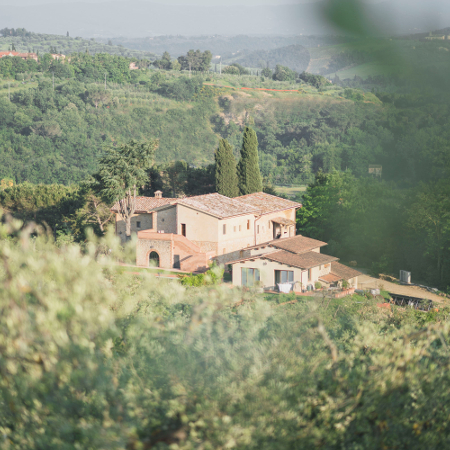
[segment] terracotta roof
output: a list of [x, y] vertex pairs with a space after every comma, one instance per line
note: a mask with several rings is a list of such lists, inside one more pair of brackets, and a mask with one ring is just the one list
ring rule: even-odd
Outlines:
[[328, 245], [325, 242], [306, 237], [304, 236], [299, 235], [289, 238], [284, 238], [271, 241], [269, 243], [270, 246], [288, 251], [292, 253], [299, 254], [309, 252], [314, 249], [322, 247]]
[[338, 276], [331, 273], [319, 277], [319, 279], [329, 284], [332, 283], [334, 283], [339, 281], [343, 278], [338, 277]]
[[235, 198], [239, 201], [255, 207], [259, 209], [261, 214], [274, 213], [272, 212], [280, 211], [292, 208], [300, 208], [303, 206], [301, 204], [296, 202], [261, 192], [259, 193], [255, 193]]
[[272, 222], [278, 223], [282, 225], [289, 226], [295, 225], [297, 223], [294, 221], [286, 218], [281, 217], [277, 218], [271, 219]]
[[233, 264], [250, 260], [264, 259], [280, 263], [289, 266], [304, 269], [308, 269], [339, 260], [337, 259], [339, 258], [314, 252], [310, 252], [301, 254], [296, 254], [282, 250], [277, 252], [263, 254], [248, 257], [229, 262], [226, 264]]
[[227, 197], [217, 193], [208, 194], [181, 199], [178, 200], [178, 203], [206, 213], [222, 219], [223, 218], [248, 214], [258, 214], [259, 212], [257, 208]]
[[[171, 204], [174, 204], [180, 199], [170, 198], [142, 197], [136, 197], [136, 204], [135, 213], [147, 213], [159, 207]], [[117, 202], [111, 209], [112, 213], [113, 212], [119, 213], [119, 205]]]
[[313, 252], [304, 253], [300, 254], [295, 254], [282, 250], [282, 251], [271, 253], [265, 254], [261, 256], [262, 258], [299, 268], [304, 269], [308, 269], [332, 262], [338, 260], [338, 258], [331, 256]]
[[359, 276], [363, 274], [362, 273], [354, 269], [344, 265], [336, 262], [332, 262], [331, 265], [331, 273], [339, 277], [339, 280], [343, 280], [341, 279], [348, 280]]

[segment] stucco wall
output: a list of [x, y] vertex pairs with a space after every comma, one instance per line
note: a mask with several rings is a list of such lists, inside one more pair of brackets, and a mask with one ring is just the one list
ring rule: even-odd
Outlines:
[[173, 258], [172, 241], [168, 240], [160, 240], [138, 239], [137, 243], [136, 254], [136, 266], [147, 267], [149, 266], [149, 256], [152, 251], [158, 252], [160, 259], [160, 268], [171, 269], [173, 265]]
[[[134, 214], [131, 219], [131, 234], [136, 233], [140, 231], [148, 229], [152, 229], [153, 225], [153, 217], [152, 213], [148, 214]], [[116, 214], [116, 235], [120, 237], [123, 243], [126, 239], [126, 225], [125, 221], [120, 214]], [[140, 222], [140, 228], [137, 227], [137, 222]]]
[[260, 278], [263, 288], [275, 289], [275, 270], [288, 270], [294, 272], [294, 283], [301, 281], [302, 270], [297, 268], [293, 268], [279, 263], [260, 259], [252, 261], [249, 261], [233, 264], [232, 271], [232, 281], [234, 286], [241, 286], [242, 281], [241, 274], [241, 268], [252, 268], [260, 270]]
[[[256, 226], [257, 228], [259, 224], [259, 234], [256, 230], [256, 244], [262, 243], [270, 241], [274, 239], [274, 232], [273, 228], [274, 224], [271, 220], [282, 217], [291, 220], [295, 222], [296, 219], [295, 208], [293, 208], [284, 211], [266, 214], [256, 221]], [[282, 237], [290, 237], [295, 236], [295, 226], [288, 227], [281, 227]]]
[[182, 234], [181, 224], [186, 224], [186, 238], [194, 242], [200, 241], [207, 242], [218, 242], [218, 224], [219, 220], [216, 218], [207, 214], [194, 210], [183, 205], [177, 204], [177, 234]]
[[[243, 267], [259, 269], [263, 287], [273, 289], [275, 288], [275, 270], [279, 270], [294, 271], [294, 282], [301, 282], [304, 290], [311, 283], [314, 287], [315, 282], [319, 281], [319, 276], [323, 275], [330, 272], [330, 268], [324, 268], [323, 265], [321, 271], [318, 266], [311, 269], [311, 281], [308, 280], [308, 271], [297, 268], [290, 267], [283, 264], [266, 260], [259, 259], [252, 261], [246, 261], [233, 264], [232, 269], [232, 275], [233, 285], [240, 286], [241, 284], [241, 268]], [[296, 288], [300, 289], [299, 284]]]

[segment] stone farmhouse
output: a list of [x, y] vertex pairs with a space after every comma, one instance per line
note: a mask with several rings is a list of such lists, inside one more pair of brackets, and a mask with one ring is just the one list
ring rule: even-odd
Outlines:
[[[235, 198], [229, 198], [216, 193], [185, 198], [163, 198], [161, 192], [157, 191], [154, 197], [137, 197], [135, 213], [131, 220], [131, 232], [137, 234], [136, 264], [143, 267], [151, 265], [167, 269], [175, 268], [190, 272], [207, 270], [212, 260], [232, 268], [233, 284], [247, 286], [258, 285], [272, 289], [281, 284], [290, 283], [292, 288], [296, 282], [305, 287], [318, 281], [330, 285], [346, 280], [356, 287], [358, 272], [338, 263], [338, 258], [322, 254], [319, 249], [327, 243], [296, 235], [295, 221], [296, 211], [302, 204], [264, 193], [256, 193]], [[111, 209], [116, 215], [116, 234], [125, 242], [125, 222], [120, 215], [117, 204]]]

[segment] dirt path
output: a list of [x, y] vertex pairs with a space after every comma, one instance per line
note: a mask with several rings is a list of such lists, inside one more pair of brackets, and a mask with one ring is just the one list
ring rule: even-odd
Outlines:
[[362, 275], [358, 277], [358, 288], [361, 289], [378, 288], [382, 288], [386, 291], [397, 294], [426, 299], [434, 301], [437, 303], [448, 303], [448, 299], [432, 293], [423, 288], [415, 286], [410, 286], [400, 285], [387, 281], [374, 278], [367, 275]]

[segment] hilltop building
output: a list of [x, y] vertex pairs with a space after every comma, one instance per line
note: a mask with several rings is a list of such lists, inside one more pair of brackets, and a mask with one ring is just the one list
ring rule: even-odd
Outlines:
[[23, 59], [23, 60], [27, 60], [32, 59], [38, 62], [38, 55], [35, 53], [20, 53], [13, 51], [8, 51], [4, 52], [0, 52], [0, 58], [7, 57], [19, 57]]
[[[167, 269], [175, 268], [190, 272], [206, 270], [212, 260], [220, 264], [232, 266], [233, 284], [248, 286], [258, 283], [268, 288], [275, 288], [278, 284], [299, 282], [305, 287], [318, 281], [329, 285], [345, 279], [355, 286], [359, 272], [337, 263], [338, 258], [321, 254], [319, 249], [327, 243], [296, 235], [296, 210], [302, 207], [300, 203], [263, 193], [256, 193], [234, 198], [229, 198], [216, 193], [185, 198], [163, 198], [161, 192], [157, 191], [154, 197], [137, 197], [136, 209], [131, 221], [131, 232], [137, 233], [136, 264], [143, 267], [151, 265]], [[125, 222], [120, 215], [117, 204], [111, 210], [116, 213], [116, 234], [125, 242]]]

